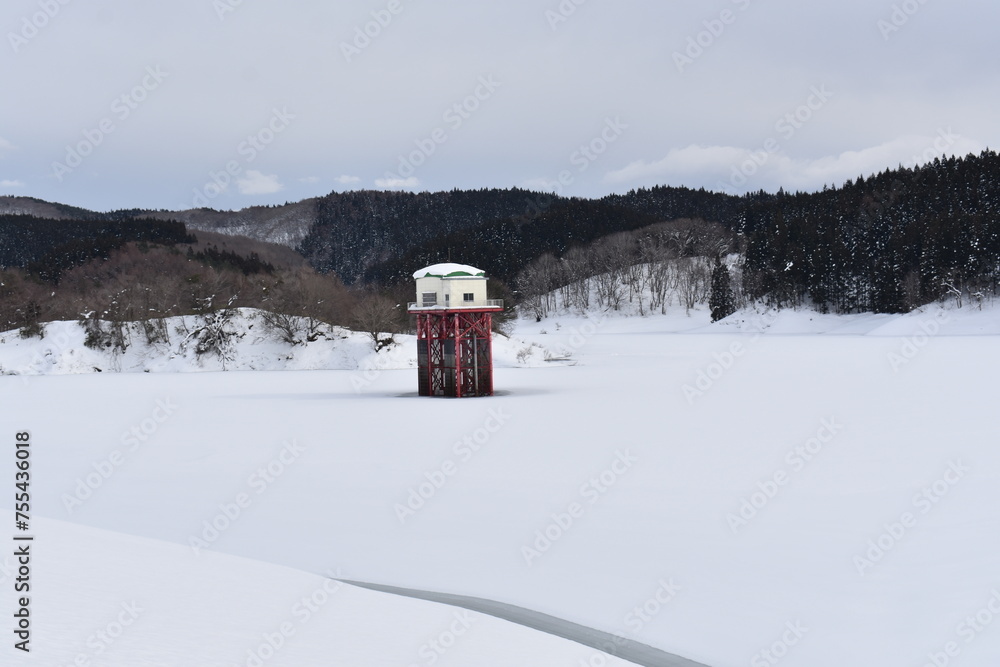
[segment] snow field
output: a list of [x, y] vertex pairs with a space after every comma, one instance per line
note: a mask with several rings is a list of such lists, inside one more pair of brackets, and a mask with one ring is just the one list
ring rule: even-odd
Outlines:
[[[184, 547], [51, 520], [38, 519], [32, 602], [34, 622], [30, 656], [15, 651], [7, 641], [0, 651], [2, 664], [56, 667], [191, 665], [214, 667], [409, 665], [527, 665], [576, 664], [593, 658], [594, 650], [482, 614], [437, 604], [360, 589], [323, 576], [227, 555], [205, 553], [195, 556]], [[602, 654], [601, 664], [624, 666], [624, 662]], [[4, 562], [4, 586], [10, 582], [9, 560]], [[331, 567], [327, 574], [336, 577], [339, 570]], [[5, 510], [0, 515], [12, 520], [13, 514]], [[12, 606], [4, 595], [4, 608]]]
[[[197, 564], [229, 554], [317, 576], [338, 567], [344, 578], [483, 597], [526, 607], [644, 642], [715, 667], [769, 665], [821, 667], [947, 664], [993, 667], [1000, 656], [997, 492], [1000, 470], [994, 403], [999, 318], [992, 311], [929, 310], [905, 316], [826, 316], [808, 312], [743, 313], [711, 326], [704, 315], [590, 319], [568, 316], [521, 324], [517, 335], [577, 364], [497, 369], [495, 398], [458, 400], [419, 399], [413, 370], [384, 370], [358, 389], [355, 371], [109, 374], [0, 378], [6, 432], [30, 427], [37, 446], [36, 512], [75, 530], [85, 526], [174, 543], [166, 560]], [[241, 613], [274, 613], [237, 642], [237, 662], [262, 634], [279, 627], [289, 603], [251, 602], [220, 586], [212, 604], [242, 600]], [[415, 651], [456, 620], [444, 614], [442, 624], [410, 642], [400, 660], [344, 664], [427, 664]], [[123, 571], [141, 566], [143, 551], [130, 545], [118, 551], [90, 543], [91, 553], [110, 558]], [[112, 620], [77, 611], [89, 620], [80, 641]], [[68, 507], [65, 498], [99, 477], [88, 497]], [[109, 615], [134, 596], [120, 590], [104, 605]], [[490, 664], [478, 648], [460, 664]], [[149, 585], [166, 596], [174, 580], [167, 577]], [[41, 526], [38, 534], [54, 539], [61, 529]], [[142, 641], [154, 651], [166, 640], [151, 637]], [[592, 649], [584, 649], [580, 659], [595, 664]], [[87, 590], [73, 608], [100, 593]], [[702, 391], [692, 402], [684, 387]]]

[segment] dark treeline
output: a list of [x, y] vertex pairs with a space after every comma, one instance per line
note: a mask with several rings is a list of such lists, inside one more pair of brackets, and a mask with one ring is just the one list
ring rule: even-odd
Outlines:
[[[1000, 160], [992, 150], [962, 158], [942, 158], [917, 168], [899, 168], [814, 193], [753, 193], [739, 197], [682, 188], [655, 187], [594, 200], [552, 198], [534, 213], [487, 222], [430, 238], [393, 257], [371, 265], [363, 274], [364, 281], [385, 284], [407, 282], [413, 267], [453, 259], [479, 266], [495, 277], [515, 285], [520, 272], [545, 255], [564, 260], [571, 250], [588, 252], [594, 240], [637, 230], [653, 223], [683, 218], [716, 222], [733, 234], [733, 248], [743, 255], [739, 288], [748, 300], [762, 299], [779, 308], [811, 304], [824, 311], [901, 313], [944, 297], [979, 300], [996, 295], [1000, 276]], [[619, 252], [623, 262], [634, 261]]]
[[116, 221], [104, 221], [73, 219], [54, 220], [22, 215], [0, 215], [0, 266], [26, 269], [44, 280], [57, 281], [63, 272], [96, 258], [107, 259], [111, 252], [130, 242], [144, 242], [165, 245], [195, 242], [182, 223], [153, 220], [131, 219]]
[[245, 276], [262, 273], [275, 274], [275, 266], [269, 262], [262, 260], [256, 252], [252, 252], [248, 255], [244, 256], [232, 251], [218, 249], [215, 245], [207, 247], [203, 250], [196, 252], [191, 248], [188, 249], [187, 257], [217, 269], [227, 268], [241, 272]]
[[451, 258], [484, 269], [491, 277], [507, 282], [511, 282], [528, 263], [544, 254], [561, 256], [573, 247], [585, 245], [599, 238], [621, 231], [633, 230], [650, 225], [657, 220], [652, 216], [590, 200], [557, 200], [545, 211], [534, 217], [529, 216], [492, 221], [473, 230], [438, 237], [414, 247], [404, 254], [373, 266], [363, 275], [366, 281], [385, 284], [408, 282], [414, 269]]
[[940, 159], [916, 169], [900, 168], [812, 194], [779, 195], [771, 200], [751, 203], [742, 213], [739, 230], [745, 238], [744, 288], [750, 298], [765, 298], [777, 306], [794, 306], [809, 301], [822, 310], [841, 312], [904, 312], [946, 296], [977, 299], [996, 293], [1000, 264], [1000, 158], [988, 150], [975, 157]]
[[701, 218], [717, 220], [734, 227], [738, 223], [745, 199], [718, 193], [685, 188], [655, 187], [597, 200], [576, 199], [518, 189], [499, 189], [422, 193], [361, 191], [331, 194], [319, 200], [317, 221], [299, 249], [317, 270], [335, 272], [347, 283], [394, 283], [408, 279], [415, 266], [451, 259], [477, 265], [498, 278], [511, 279], [521, 268], [543, 253], [561, 254], [573, 246], [585, 244], [607, 234], [632, 230], [655, 222], [683, 218]]
[[648, 189], [633, 190], [624, 195], [610, 195], [599, 200], [605, 204], [649, 215], [659, 221], [667, 221], [681, 219], [701, 219], [716, 222], [735, 229], [741, 219], [741, 213], [750, 203], [771, 201], [776, 196], [760, 192], [741, 197], [707, 191], [703, 189], [695, 190], [684, 187], [655, 186]]
[[[530, 210], [539, 194], [515, 188], [508, 190], [479, 190], [424, 193], [361, 191], [334, 193], [320, 199], [317, 204], [317, 219], [298, 249], [318, 271], [336, 273], [348, 285], [366, 276], [383, 275], [385, 271], [370, 271], [380, 263], [399, 258], [416, 247], [456, 233], [474, 229], [498, 219], [507, 219], [523, 215]], [[456, 254], [463, 249], [455, 247]]]
[[348, 325], [359, 300], [333, 275], [320, 275], [307, 266], [276, 267], [257, 252], [272, 253], [270, 246], [245, 239], [231, 248], [201, 243], [179, 222], [131, 218], [128, 212], [81, 218], [49, 219], [23, 215], [0, 215], [0, 332], [19, 328], [22, 336], [42, 335], [46, 321], [79, 320], [87, 326], [88, 344], [124, 349], [130, 344], [127, 323], [139, 323], [148, 343], [169, 342], [172, 332], [167, 329], [166, 318], [185, 315], [198, 315], [209, 319], [240, 306], [265, 310], [264, 327], [291, 343], [326, 335], [331, 325]]
[[[1000, 160], [992, 150], [976, 155], [938, 160], [918, 168], [900, 168], [814, 193], [752, 193], [740, 197], [687, 188], [653, 187], [593, 200], [560, 197], [515, 188], [423, 193], [361, 191], [330, 194], [317, 200], [315, 213], [308, 212], [308, 233], [297, 249], [317, 271], [376, 292], [411, 287], [411, 273], [421, 266], [449, 260], [477, 265], [500, 282], [515, 284], [519, 275], [544, 255], [561, 261], [572, 251], [578, 257], [600, 239], [645, 228], [658, 223], [686, 219], [717, 224], [731, 236], [731, 250], [742, 255], [740, 294], [781, 307], [813, 303], [820, 309], [841, 312], [902, 312], [948, 295], [964, 299], [996, 294], [1000, 272]], [[16, 267], [49, 281], [91, 260], [103, 261], [129, 243], [150, 243], [166, 247], [191, 242], [182, 223], [143, 220], [144, 211], [89, 212], [53, 204], [68, 220], [46, 220], [12, 215], [0, 216], [0, 266]], [[241, 253], [241, 260], [202, 247], [193, 261], [250, 274], [272, 271], [266, 260]]]

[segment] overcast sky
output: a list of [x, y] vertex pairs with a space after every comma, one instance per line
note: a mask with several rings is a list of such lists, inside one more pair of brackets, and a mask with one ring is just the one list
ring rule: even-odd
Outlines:
[[488, 3], [451, 0], [357, 0], [353, 1], [175, 0], [160, 3], [117, 0], [5, 0], [0, 11], [0, 194], [26, 195], [102, 210], [137, 207], [180, 209], [204, 205], [224, 209], [292, 201], [337, 190], [403, 188], [411, 190], [524, 186], [590, 198], [661, 183], [728, 191], [812, 189], [939, 154], [963, 154], [1000, 146], [999, 4], [988, 0], [846, 0], [818, 3], [784, 0], [614, 0], [510, 0]]

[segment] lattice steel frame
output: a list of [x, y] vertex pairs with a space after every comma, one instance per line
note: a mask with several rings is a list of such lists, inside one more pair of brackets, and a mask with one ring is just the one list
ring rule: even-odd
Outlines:
[[419, 385], [420, 395], [464, 397], [493, 395], [492, 342], [492, 311], [468, 310], [442, 310], [415, 313], [418, 344]]

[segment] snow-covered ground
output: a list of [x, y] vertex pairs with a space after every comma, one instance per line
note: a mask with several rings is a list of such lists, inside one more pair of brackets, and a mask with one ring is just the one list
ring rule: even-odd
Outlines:
[[[563, 316], [521, 323], [512, 351], [534, 342], [565, 362], [498, 368], [493, 399], [443, 400], [417, 398], [415, 370], [339, 370], [238, 373], [118, 373], [0, 377], [3, 433], [32, 430], [36, 545], [33, 664], [65, 666], [133, 600], [147, 611], [93, 665], [242, 665], [283, 622], [296, 623], [292, 605], [323, 586], [322, 574], [335, 570], [342, 578], [498, 600], [637, 640], [714, 667], [773, 665], [814, 667], [947, 665], [990, 667], [1000, 664], [1000, 433], [995, 417], [1000, 311], [931, 308], [904, 316], [830, 316], [808, 312], [743, 312], [711, 326], [704, 311], [643, 318]], [[604, 654], [482, 617], [438, 662], [419, 650], [451, 627], [456, 610], [344, 587], [264, 665], [613, 664]], [[21, 663], [7, 640], [0, 664]], [[10, 475], [3, 506], [12, 509], [13, 479]]]
[[[56, 375], [107, 372], [191, 372], [232, 370], [362, 370], [371, 372], [389, 369], [416, 368], [415, 336], [395, 335], [396, 344], [375, 353], [370, 336], [336, 326], [312, 342], [287, 343], [263, 322], [260, 311], [253, 309], [238, 309], [225, 327], [232, 337], [224, 355], [210, 352], [198, 355], [192, 334], [204, 325], [204, 320], [194, 316], [168, 318], [166, 327], [170, 337], [168, 342], [148, 343], [138, 324], [128, 324], [128, 344], [123, 353], [113, 349], [94, 349], [85, 347], [86, 331], [78, 321], [51, 322], [44, 325], [44, 337], [21, 338], [19, 330], [0, 333], [0, 374], [27, 375]], [[547, 365], [545, 351], [539, 344], [497, 335], [494, 345], [494, 362], [497, 367]]]
[[[488, 666], [574, 664], [594, 656], [594, 649], [467, 610], [371, 591], [338, 582], [335, 567], [324, 576], [253, 560], [208, 552], [196, 556], [186, 547], [47, 519], [35, 519], [34, 589], [32, 599], [34, 622], [30, 656], [20, 654], [4, 642], [2, 664], [51, 666], [92, 665], [134, 667], [146, 665], [259, 667], [263, 665], [311, 666], [410, 665], [423, 664]], [[13, 609], [4, 595], [4, 618], [13, 618]], [[13, 513], [0, 511], [6, 525], [13, 524]], [[4, 587], [14, 579], [5, 564]], [[629, 664], [606, 656], [608, 666]]]

